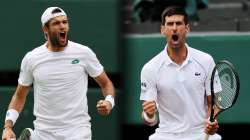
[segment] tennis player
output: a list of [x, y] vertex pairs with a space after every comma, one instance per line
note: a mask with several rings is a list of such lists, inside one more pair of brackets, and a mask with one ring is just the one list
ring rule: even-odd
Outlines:
[[41, 17], [43, 31], [47, 40], [44, 44], [27, 53], [23, 59], [21, 65], [21, 69], [18, 81], [18, 85], [10, 103], [6, 116], [2, 139], [3, 140], [8, 140], [16, 137], [13, 131], [13, 127], [25, 103], [26, 97], [31, 86], [33, 83], [34, 91], [34, 110], [33, 112], [36, 117], [34, 124], [34, 131], [29, 128], [24, 129], [18, 140], [91, 140], [91, 130], [90, 117], [88, 113], [87, 97], [86, 96], [88, 84], [88, 75], [94, 78], [101, 88], [105, 100], [100, 100], [97, 104], [97, 111], [102, 115], [108, 115], [114, 106], [114, 101], [115, 91], [112, 83], [107, 76], [102, 65], [101, 65], [94, 52], [86, 46], [68, 40], [69, 24], [67, 16], [63, 9], [56, 7], [49, 7], [44, 12]]
[[214, 123], [208, 121], [209, 111], [209, 103], [211, 103], [210, 82], [210, 78], [212, 70], [215, 65], [213, 58], [208, 54], [190, 47], [186, 42], [186, 35], [190, 30], [186, 13], [184, 9], [177, 7], [168, 7], [162, 14], [161, 32], [166, 38], [167, 44], [161, 52], [144, 65], [141, 72], [141, 91], [140, 100], [142, 100], [142, 108], [143, 106], [142, 118], [146, 124], [152, 126], [157, 124], [158, 118], [156, 114], [158, 111], [160, 123], [154, 134], [149, 137], [149, 140], [201, 140], [205, 138], [205, 132], [212, 135], [208, 140], [220, 140], [221, 136], [216, 133], [219, 126], [217, 121], [213, 122]]

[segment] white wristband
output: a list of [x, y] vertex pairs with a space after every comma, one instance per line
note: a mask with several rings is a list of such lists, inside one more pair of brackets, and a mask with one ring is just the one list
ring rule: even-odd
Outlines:
[[10, 120], [12, 121], [13, 125], [13, 127], [19, 115], [18, 111], [17, 111], [14, 109], [9, 109], [6, 114], [6, 116], [5, 121]]
[[105, 100], [110, 102], [112, 106], [112, 109], [115, 105], [114, 98], [112, 95], [107, 95], [105, 98]]
[[146, 122], [151, 123], [155, 123], [156, 121], [156, 115], [155, 115], [151, 118], [149, 118], [147, 114], [143, 111], [143, 118], [144, 118]]

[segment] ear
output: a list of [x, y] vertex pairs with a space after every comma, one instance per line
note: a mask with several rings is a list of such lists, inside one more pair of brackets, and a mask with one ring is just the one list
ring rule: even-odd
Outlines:
[[48, 29], [47, 26], [45, 26], [42, 28], [43, 32], [47, 34], [48, 33]]
[[45, 36], [47, 36], [49, 30], [47, 26], [46, 26], [42, 27], [42, 29], [43, 31]]
[[161, 27], [161, 34], [165, 34], [165, 26], [161, 25], [160, 29]]
[[190, 25], [188, 23], [186, 26], [186, 32], [189, 33], [190, 31]]
[[49, 29], [47, 28], [49, 27], [45, 26], [43, 28], [42, 26], [42, 31], [43, 29], [45, 39], [47, 40], [48, 38], [47, 39]]

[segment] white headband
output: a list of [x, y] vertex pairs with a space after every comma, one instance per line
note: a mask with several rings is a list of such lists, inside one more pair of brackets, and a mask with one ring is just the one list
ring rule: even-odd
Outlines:
[[[58, 16], [67, 16], [65, 12], [61, 8], [57, 7], [51, 7], [47, 8], [44, 12], [41, 17], [42, 26], [44, 26], [49, 20]], [[61, 11], [62, 12], [55, 12], [53, 15], [53, 11], [57, 9]]]

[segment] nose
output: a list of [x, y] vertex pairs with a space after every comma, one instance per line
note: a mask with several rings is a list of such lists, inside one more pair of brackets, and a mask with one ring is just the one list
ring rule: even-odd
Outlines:
[[63, 22], [60, 22], [60, 28], [64, 29], [66, 26]]
[[175, 22], [173, 25], [173, 30], [176, 31], [177, 30], [177, 26]]

